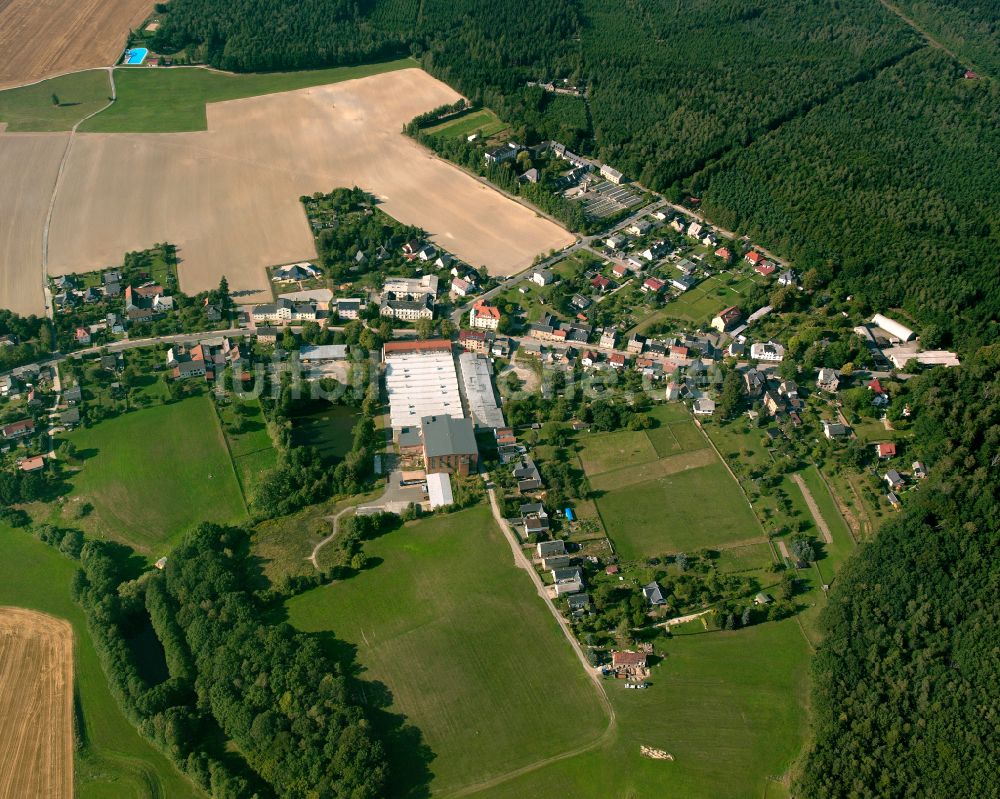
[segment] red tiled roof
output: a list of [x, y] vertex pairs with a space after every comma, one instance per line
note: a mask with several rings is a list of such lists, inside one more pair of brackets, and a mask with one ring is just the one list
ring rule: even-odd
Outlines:
[[451, 352], [451, 341], [443, 339], [433, 339], [429, 340], [401, 341], [386, 342], [383, 346], [383, 352], [387, 354], [392, 353], [421, 352], [432, 352], [436, 351], [447, 352]]
[[754, 271], [764, 276], [769, 275], [774, 272], [776, 268], [774, 264], [769, 262], [764, 263], [758, 263]]
[[482, 302], [477, 302], [473, 307], [477, 316], [499, 319], [500, 317], [500, 311], [498, 307], [488, 305]]
[[654, 277], [650, 277], [645, 281], [643, 285], [651, 290], [655, 291], [659, 291], [665, 286], [664, 282]]
[[716, 250], [714, 254], [719, 257], [727, 261], [731, 260], [732, 254], [728, 248], [724, 247], [720, 247], [720, 248]]
[[35, 471], [44, 467], [44, 459], [41, 455], [23, 459], [18, 465], [20, 469], [27, 472]]
[[870, 381], [866, 386], [875, 393], [880, 395], [884, 392], [879, 381], [876, 377]]
[[887, 442], [885, 443], [881, 443], [877, 445], [877, 452], [879, 457], [894, 457], [896, 454], [896, 445], [892, 442]]
[[760, 261], [764, 258], [761, 254], [754, 251], [750, 251], [745, 256], [745, 260], [752, 264], [756, 265]]
[[641, 653], [625, 651], [616, 651], [612, 653], [612, 662], [614, 667], [627, 666], [645, 666], [647, 661], [647, 657], [645, 653]]

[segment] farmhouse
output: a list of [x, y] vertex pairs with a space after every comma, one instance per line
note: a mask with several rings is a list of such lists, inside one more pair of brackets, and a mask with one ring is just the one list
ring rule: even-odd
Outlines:
[[555, 555], [566, 555], [565, 541], [561, 540], [554, 540], [539, 542], [536, 546], [537, 558], [543, 558]]
[[612, 668], [617, 671], [620, 670], [627, 670], [629, 671], [639, 669], [645, 670], [647, 665], [647, 655], [641, 652], [623, 651], [614, 651], [612, 654]]
[[520, 457], [512, 471], [512, 475], [517, 482], [518, 488], [522, 493], [539, 490], [542, 486], [541, 476], [536, 466], [530, 457], [525, 455]]
[[277, 282], [294, 282], [318, 278], [320, 274], [319, 270], [307, 262], [301, 262], [297, 263], [278, 267], [274, 271], [272, 281]]
[[385, 384], [390, 406], [390, 420], [393, 428], [418, 425], [424, 417], [436, 414], [447, 414], [457, 418], [463, 416], [458, 380], [450, 340], [387, 341], [383, 347], [383, 358], [385, 365]]

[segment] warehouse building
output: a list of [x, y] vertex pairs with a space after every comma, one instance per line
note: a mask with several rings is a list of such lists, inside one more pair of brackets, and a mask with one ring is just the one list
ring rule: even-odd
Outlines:
[[465, 352], [460, 355], [459, 362], [462, 380], [461, 388], [470, 414], [476, 426], [486, 428], [501, 428], [506, 426], [502, 411], [497, 402], [492, 383], [488, 359], [471, 352]]
[[391, 425], [394, 429], [419, 426], [424, 417], [445, 414], [457, 418], [465, 418], [451, 344], [448, 340], [388, 341], [383, 348], [383, 358], [385, 365], [385, 384], [390, 406]]

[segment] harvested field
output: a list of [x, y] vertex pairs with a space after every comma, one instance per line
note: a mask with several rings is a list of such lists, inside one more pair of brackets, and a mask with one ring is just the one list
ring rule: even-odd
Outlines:
[[24, 797], [68, 798], [73, 796], [73, 637], [69, 622], [45, 614], [20, 608], [4, 607], [0, 609], [0, 739], [5, 743], [0, 749], [0, 799], [17, 799]]
[[42, 233], [60, 160], [66, 145], [68, 134], [44, 134], [17, 135], [0, 133], [0, 174], [4, 188], [0, 195], [0, 246], [0, 306], [22, 314], [41, 314], [44, 306], [42, 283]]
[[112, 65], [123, 50], [129, 29], [137, 27], [146, 17], [154, 5], [150, 0], [0, 0], [0, 89], [72, 70]]
[[[381, 198], [383, 210], [403, 222], [424, 227], [438, 244], [475, 266], [485, 265], [492, 274], [509, 275], [528, 267], [537, 253], [567, 245], [574, 239], [568, 232], [429, 153], [399, 132], [403, 123], [425, 110], [457, 100], [456, 92], [418, 69], [407, 69], [341, 83], [208, 105], [208, 131], [164, 134], [76, 133], [57, 193], [49, 237], [49, 274], [54, 275], [88, 271], [120, 263], [123, 253], [167, 240], [179, 246], [181, 288], [190, 293], [216, 287], [224, 274], [235, 291], [268, 293], [243, 298], [250, 303], [269, 295], [265, 266], [315, 257], [314, 242], [298, 197], [340, 186], [357, 185]], [[40, 196], [37, 211], [22, 210], [26, 223], [8, 234], [0, 269], [6, 281], [12, 272], [36, 267], [30, 255], [38, 245], [47, 199]], [[38, 134], [7, 133], [0, 137], [0, 166], [18, 156], [9, 154], [11, 148], [29, 148]], [[33, 181], [30, 189], [44, 195], [43, 181]]]

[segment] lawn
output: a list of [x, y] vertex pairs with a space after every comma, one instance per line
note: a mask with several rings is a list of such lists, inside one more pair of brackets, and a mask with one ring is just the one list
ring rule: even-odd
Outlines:
[[[746, 276], [724, 274], [711, 276], [677, 298], [669, 301], [664, 307], [644, 319], [628, 333], [645, 331], [657, 323], [670, 319], [686, 321], [695, 324], [708, 323], [714, 315], [727, 306], [739, 303], [744, 295], [753, 283], [753, 279]], [[664, 269], [664, 274], [672, 278], [678, 271], [671, 265]]]
[[[220, 407], [220, 415], [223, 422], [226, 438], [236, 473], [245, 497], [250, 500], [261, 480], [277, 463], [277, 452], [267, 430], [265, 419], [258, 398], [248, 398], [244, 400], [234, 400], [234, 404]], [[237, 411], [241, 424], [241, 431], [235, 434], [230, 431], [230, 425], [237, 419]]]
[[0, 561], [0, 605], [12, 605], [42, 611], [68, 620], [73, 625], [75, 686], [84, 724], [86, 746], [74, 752], [75, 794], [81, 799], [101, 799], [113, 797], [132, 797], [154, 799], [158, 797], [202, 797], [201, 793], [149, 744], [145, 742], [121, 713], [109, 690], [81, 610], [70, 598], [70, 585], [77, 565], [50, 547], [34, 539], [26, 532], [0, 525], [0, 542], [5, 556]]
[[[685, 417], [682, 421], [665, 421], [661, 420], [659, 426], [644, 431], [660, 458], [707, 448], [709, 445], [704, 436], [684, 410]], [[670, 417], [666, 414], [657, 414], [658, 408], [650, 415], [656, 418], [663, 416], [665, 420]], [[679, 403], [676, 407], [684, 408]], [[667, 405], [659, 407], [672, 407]]]
[[481, 138], [488, 138], [506, 129], [508, 126], [498, 118], [494, 112], [488, 109], [480, 109], [457, 118], [426, 129], [424, 133], [432, 135], [453, 138], [464, 137], [478, 132]]
[[413, 522], [366, 545], [366, 550], [379, 564], [344, 582], [310, 591], [287, 602], [290, 621], [300, 629], [314, 632], [329, 631], [356, 646], [365, 679], [383, 682], [392, 696], [391, 712], [404, 714], [408, 723], [418, 727], [433, 755], [428, 767], [433, 775], [430, 787], [435, 793], [449, 793], [598, 740], [607, 726], [597, 693], [526, 576], [514, 567], [508, 545], [494, 524], [488, 507], [478, 506], [462, 512]]
[[[0, 122], [7, 122], [8, 132], [45, 131], [69, 131], [78, 121], [107, 104], [110, 93], [108, 73], [103, 70], [90, 70], [47, 80], [28, 86], [0, 91]], [[53, 94], [58, 100], [58, 106], [53, 101]]]
[[597, 505], [606, 529], [622, 559], [631, 560], [686, 551], [754, 538], [763, 535], [760, 526], [736, 483], [732, 479], [724, 465], [716, 459], [711, 465], [677, 472], [646, 482], [608, 491], [597, 499]]
[[607, 433], [599, 433], [585, 437], [580, 455], [581, 462], [588, 476], [593, 476], [628, 465], [632, 466], [649, 463], [657, 459], [657, 452], [644, 432], [640, 431], [619, 431]]
[[[599, 748], [547, 766], [475, 795], [484, 799], [518, 799], [537, 796], [572, 796], [578, 799], [620, 799], [644, 797], [682, 797], [692, 799], [775, 799], [789, 795], [780, 781], [800, 752], [807, 725], [806, 703], [809, 652], [793, 618], [779, 623], [760, 624], [737, 632], [716, 632], [677, 636], [661, 645], [665, 660], [653, 670], [650, 689], [630, 692], [617, 683], [608, 684], [618, 723], [614, 736]], [[639, 754], [643, 745], [666, 750], [674, 761], [654, 761]]]
[[128, 413], [86, 429], [79, 429], [68, 435], [83, 460], [81, 470], [72, 477], [73, 499], [92, 504], [94, 511], [83, 523], [89, 533], [119, 540], [146, 554], [158, 557], [174, 542], [200, 522], [240, 523], [247, 520], [246, 508], [211, 400], [205, 395]]
[[131, 69], [116, 70], [117, 100], [113, 106], [87, 122], [81, 129], [93, 132], [172, 132], [205, 130], [207, 126], [205, 104], [288, 91], [349, 80], [417, 66], [411, 58], [382, 63], [289, 73], [226, 74], [199, 68]]

